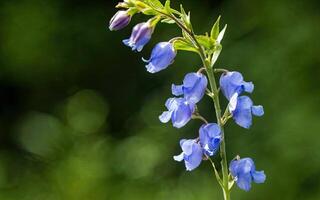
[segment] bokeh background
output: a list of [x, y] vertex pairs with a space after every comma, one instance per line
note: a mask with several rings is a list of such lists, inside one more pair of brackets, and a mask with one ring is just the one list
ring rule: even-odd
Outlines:
[[[180, 130], [158, 122], [158, 115], [165, 109], [163, 104], [170, 95], [170, 83], [180, 83], [185, 74], [199, 67], [200, 61], [196, 55], [186, 52], [179, 52], [174, 64], [164, 71], [153, 75], [146, 72], [141, 57], [148, 58], [154, 44], [178, 35], [179, 31], [175, 26], [162, 24], [158, 26], [151, 41], [141, 53], [134, 53], [120, 42], [129, 36], [133, 25], [148, 18], [136, 15], [130, 26], [119, 32], [111, 32], [107, 29], [109, 20], [115, 12], [116, 1], [90, 0], [1, 0], [0, 5], [0, 189], [0, 199], [7, 200], [85, 200], [89, 199], [100, 200], [140, 200], [144, 199], [165, 200], [196, 200], [221, 199], [222, 195], [208, 162], [203, 162], [199, 168], [192, 172], [185, 172], [183, 163], [173, 161], [172, 156], [181, 152], [178, 142], [181, 138], [193, 138], [197, 133], [201, 122], [193, 121]], [[228, 23], [228, 29], [223, 42], [224, 49], [216, 66], [241, 71], [247, 80], [254, 81], [256, 88], [252, 96], [255, 103], [264, 105], [265, 117], [254, 119], [254, 124], [250, 130], [241, 129], [232, 122], [226, 126], [227, 151], [229, 160], [238, 155], [255, 159], [257, 169], [264, 169], [268, 180], [262, 185], [255, 184], [250, 192], [244, 192], [235, 187], [232, 193], [233, 199], [254, 200], [274, 199], [289, 200], [320, 200], [320, 87], [319, 83], [320, 71], [320, 5], [318, 0], [269, 0], [265, 1], [249, 0], [175, 0], [171, 3], [177, 8], [181, 2], [187, 10], [192, 10], [192, 21], [197, 33], [208, 31], [217, 17], [222, 14], [222, 23]], [[214, 109], [208, 98], [201, 101], [200, 110], [207, 119], [214, 120]]]

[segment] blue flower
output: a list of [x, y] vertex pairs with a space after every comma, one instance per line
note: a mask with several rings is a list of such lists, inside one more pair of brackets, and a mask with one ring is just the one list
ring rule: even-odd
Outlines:
[[266, 176], [263, 171], [257, 171], [255, 170], [255, 166], [253, 160], [250, 158], [243, 158], [243, 159], [231, 161], [230, 166], [230, 171], [236, 182], [239, 188], [243, 189], [241, 190], [249, 191], [251, 187], [251, 182], [253, 181], [256, 183], [262, 183], [266, 180]]
[[139, 52], [143, 49], [144, 45], [148, 43], [151, 38], [151, 36], [153, 32], [153, 26], [152, 28], [149, 22], [143, 22], [145, 23], [140, 23], [136, 25], [133, 29], [132, 33], [129, 39], [127, 39], [123, 40], [123, 43], [128, 46], [132, 48], [133, 51], [136, 51], [135, 50]]
[[109, 29], [112, 31], [116, 31], [121, 29], [125, 27], [130, 23], [131, 19], [131, 15], [129, 15], [127, 11], [120, 10], [113, 16], [109, 23]]
[[243, 91], [250, 93], [253, 91], [254, 87], [253, 83], [251, 82], [245, 82], [241, 73], [234, 71], [235, 72], [231, 72], [223, 73], [220, 78], [220, 86], [223, 93], [225, 97], [226, 97], [229, 101], [236, 92], [239, 96]]
[[194, 113], [195, 105], [193, 104], [188, 102], [186, 99], [182, 98], [170, 98], [166, 101], [165, 105], [168, 110], [168, 111], [163, 112], [159, 117], [159, 118], [162, 123], [167, 123], [171, 118], [172, 123], [174, 127], [179, 128], [183, 127], [191, 118], [193, 111]]
[[199, 102], [204, 95], [207, 87], [207, 77], [200, 73], [189, 73], [184, 77], [183, 84], [181, 85], [172, 85], [172, 94], [177, 96], [182, 95], [190, 102], [194, 103], [194, 104]]
[[180, 141], [180, 145], [182, 149], [183, 152], [179, 155], [173, 157], [174, 159], [175, 160], [180, 162], [184, 160], [186, 169], [188, 171], [190, 171], [196, 168], [201, 164], [203, 153], [203, 151], [199, 143], [198, 144], [196, 140], [188, 139], [190, 140], [183, 139], [181, 140]]
[[174, 59], [176, 55], [176, 52], [173, 46], [170, 42], [160, 42], [153, 48], [150, 59], [148, 60], [143, 59], [144, 62], [148, 63], [146, 66], [147, 71], [151, 73], [155, 73], [167, 68], [170, 64], [172, 64]]
[[218, 124], [214, 123], [208, 123], [210, 124], [205, 124], [200, 127], [199, 131], [200, 139], [200, 143], [205, 152], [205, 154], [209, 156], [213, 156], [217, 151], [219, 148], [221, 140], [221, 130]]
[[263, 107], [261, 105], [255, 106], [253, 104], [252, 100], [247, 96], [239, 96], [241, 97], [237, 97], [236, 104], [234, 109], [229, 106], [229, 109], [236, 123], [240, 126], [248, 129], [252, 124], [252, 114], [256, 116], [262, 116], [264, 113]]

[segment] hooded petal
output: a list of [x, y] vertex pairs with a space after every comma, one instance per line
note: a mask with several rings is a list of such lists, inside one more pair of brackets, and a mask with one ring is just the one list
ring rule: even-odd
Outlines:
[[201, 163], [203, 154], [203, 151], [200, 145], [199, 144], [194, 142], [192, 148], [193, 146], [192, 153], [192, 154], [185, 158], [185, 162], [186, 170], [189, 171], [193, 170], [198, 167]]
[[232, 96], [236, 93], [240, 94], [239, 95], [244, 91], [251, 93], [253, 91], [254, 87], [255, 86], [251, 83], [253, 82], [246, 82], [243, 80], [243, 76], [238, 72], [228, 72], [223, 74], [222, 74], [220, 78], [220, 83], [221, 89], [225, 97], [229, 100], [230, 100]]
[[251, 187], [252, 178], [250, 174], [242, 174], [238, 176], [237, 179], [236, 183], [239, 188], [243, 190], [248, 191], [252, 188]]
[[160, 71], [168, 67], [173, 61], [176, 55], [176, 52], [173, 46], [170, 42], [160, 42], [153, 48], [150, 59], [147, 61], [149, 62], [146, 66], [148, 72], [153, 73], [159, 72]]
[[219, 148], [221, 140], [221, 130], [219, 126], [215, 123], [210, 123], [208, 124], [202, 125], [199, 130], [200, 143], [202, 147], [205, 151], [208, 156], [211, 156], [215, 154], [215, 153]]
[[172, 116], [171, 120], [172, 119], [173, 126], [177, 128], [181, 128], [182, 127], [190, 121], [193, 111], [192, 109], [191, 111], [190, 104], [189, 106], [188, 102], [184, 101], [185, 102], [180, 102], [176, 110], [173, 112]]
[[153, 30], [154, 29], [150, 26], [149, 22], [144, 22], [138, 24], [133, 28], [132, 33], [129, 39], [123, 40], [123, 43], [128, 46], [132, 48], [133, 51], [141, 51], [145, 44], [148, 43], [151, 38]]
[[236, 123], [240, 126], [248, 129], [252, 124], [252, 112], [251, 114], [252, 101], [249, 97], [245, 96], [242, 96], [238, 97], [236, 109], [233, 112], [233, 117]]

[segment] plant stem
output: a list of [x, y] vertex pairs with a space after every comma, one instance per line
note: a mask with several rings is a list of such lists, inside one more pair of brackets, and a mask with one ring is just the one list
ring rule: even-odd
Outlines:
[[212, 98], [214, 103], [217, 121], [217, 122], [221, 129], [222, 140], [220, 146], [220, 155], [222, 160], [221, 163], [222, 169], [223, 183], [223, 187], [224, 199], [226, 200], [230, 200], [230, 191], [228, 187], [228, 168], [226, 154], [225, 147], [224, 126], [222, 122], [221, 115], [221, 111], [219, 99], [218, 91], [214, 75], [214, 70], [208, 64], [208, 62], [204, 62], [205, 65], [209, 81], [212, 93], [214, 94]]

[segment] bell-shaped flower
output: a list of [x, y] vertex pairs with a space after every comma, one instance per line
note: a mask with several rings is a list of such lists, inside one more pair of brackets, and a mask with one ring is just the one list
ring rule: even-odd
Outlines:
[[182, 149], [182, 153], [178, 155], [173, 157], [174, 159], [175, 160], [180, 162], [184, 160], [186, 169], [188, 171], [190, 171], [198, 167], [201, 163], [203, 155], [203, 150], [200, 145], [196, 140], [188, 139], [190, 140], [183, 139], [180, 141], [180, 145]]
[[251, 183], [252, 181], [256, 183], [262, 183], [266, 180], [266, 176], [263, 171], [256, 171], [254, 163], [252, 159], [250, 158], [243, 158], [243, 159], [231, 161], [229, 169], [230, 171], [232, 176], [234, 177], [235, 181], [239, 188], [243, 189], [241, 190], [249, 191], [251, 187]]
[[167, 68], [170, 64], [172, 64], [176, 55], [176, 52], [171, 42], [160, 42], [153, 48], [150, 59], [148, 60], [143, 59], [144, 62], [148, 63], [146, 66], [147, 71], [151, 73], [155, 73]]
[[256, 116], [261, 116], [265, 113], [264, 112], [263, 106], [259, 105], [258, 106], [254, 106], [252, 100], [247, 96], [239, 96], [241, 97], [237, 97], [237, 102], [234, 110], [229, 108], [236, 123], [240, 126], [248, 129], [252, 124], [252, 114]]
[[200, 144], [204, 150], [206, 155], [208, 156], [212, 156], [216, 153], [219, 148], [221, 140], [221, 130], [218, 124], [214, 123], [207, 123], [209, 124], [205, 124], [200, 127], [199, 132]]
[[125, 27], [130, 23], [131, 19], [131, 15], [129, 15], [127, 11], [120, 10], [112, 17], [109, 23], [109, 29], [112, 31], [116, 31], [121, 29]]
[[127, 39], [123, 40], [123, 43], [128, 46], [132, 48], [133, 51], [137, 51], [140, 52], [143, 48], [149, 41], [151, 38], [153, 31], [154, 28], [151, 26], [149, 22], [144, 22], [138, 24], [133, 28], [132, 33], [129, 39]]
[[200, 73], [189, 73], [184, 77], [183, 84], [181, 85], [172, 85], [172, 94], [176, 96], [178, 96], [183, 95], [188, 101], [193, 103], [195, 104], [199, 102], [204, 95], [207, 87], [207, 81], [208, 83], [206, 76]]
[[254, 87], [253, 83], [251, 82], [245, 82], [241, 73], [234, 71], [235, 72], [231, 72], [223, 73], [220, 78], [220, 85], [222, 92], [229, 101], [236, 92], [239, 95], [241, 95], [241, 93], [246, 92], [250, 93], [253, 91]]
[[169, 111], [164, 111], [159, 117], [159, 118], [162, 123], [166, 123], [171, 120], [174, 127], [179, 128], [183, 127], [190, 120], [195, 108], [195, 104], [189, 103], [186, 99], [182, 98], [170, 98], [166, 101], [165, 105], [168, 110]]

